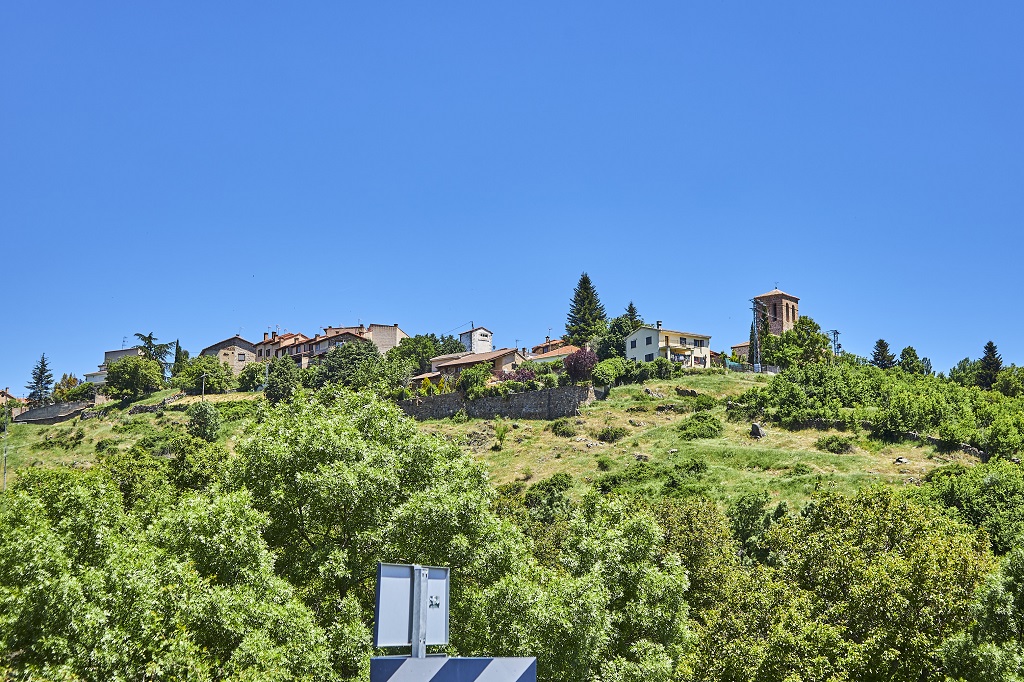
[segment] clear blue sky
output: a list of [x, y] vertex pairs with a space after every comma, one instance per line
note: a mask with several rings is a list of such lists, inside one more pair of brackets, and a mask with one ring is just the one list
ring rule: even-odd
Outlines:
[[89, 372], [127, 336], [146, 331], [195, 351], [237, 332], [255, 341], [270, 327], [315, 334], [324, 324], [399, 323], [408, 333], [448, 332], [471, 320], [492, 330], [499, 345], [531, 345], [562, 331], [573, 287], [582, 271], [589, 272], [609, 313], [616, 314], [632, 299], [647, 319], [711, 335], [715, 350], [747, 339], [749, 298], [780, 284], [824, 329], [839, 328], [845, 349], [866, 355], [881, 336], [897, 351], [911, 343], [941, 371], [994, 339], [1006, 362], [1024, 362], [1020, 303], [1024, 166], [1024, 3], [845, 3], [532, 3], [6, 2], [0, 8], [0, 260], [6, 292], [0, 339], [0, 385], [22, 395], [34, 362], [45, 351], [56, 374]]

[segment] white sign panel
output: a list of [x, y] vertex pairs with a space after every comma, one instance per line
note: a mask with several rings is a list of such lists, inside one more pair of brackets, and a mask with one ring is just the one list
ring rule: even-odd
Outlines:
[[374, 647], [403, 646], [412, 646], [415, 631], [422, 627], [426, 645], [443, 645], [449, 642], [449, 568], [379, 563], [378, 567], [374, 633]]

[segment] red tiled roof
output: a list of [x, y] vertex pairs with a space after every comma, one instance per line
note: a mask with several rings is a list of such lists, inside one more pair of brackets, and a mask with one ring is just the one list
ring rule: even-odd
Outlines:
[[778, 296], [782, 296], [790, 298], [798, 301], [799, 298], [775, 288], [773, 290], [755, 297], [757, 299], [773, 297]]
[[580, 350], [580, 348], [572, 345], [565, 345], [548, 352], [534, 355], [529, 358], [531, 360], [540, 360], [565, 356], [576, 352]]
[[455, 367], [465, 365], [478, 364], [491, 361], [518, 352], [516, 348], [504, 348], [492, 352], [484, 353], [469, 354], [454, 360], [437, 365], [438, 369]]

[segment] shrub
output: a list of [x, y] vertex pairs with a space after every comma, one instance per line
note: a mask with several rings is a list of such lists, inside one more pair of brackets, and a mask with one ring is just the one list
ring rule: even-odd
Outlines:
[[187, 426], [187, 430], [190, 435], [211, 442], [216, 440], [218, 431], [220, 427], [220, 416], [217, 409], [211, 403], [203, 401], [193, 404], [188, 410], [189, 420]]
[[497, 451], [502, 449], [504, 442], [511, 427], [509, 423], [500, 417], [496, 417], [494, 424], [496, 443], [492, 449]]
[[683, 422], [680, 426], [680, 435], [684, 440], [689, 440], [719, 437], [723, 432], [724, 428], [720, 420], [716, 417], [705, 412], [696, 414]]
[[795, 465], [791, 470], [794, 475], [806, 475], [812, 473], [811, 467], [806, 464], [801, 462]]
[[673, 374], [673, 363], [666, 358], [658, 357], [650, 364], [653, 372], [653, 377], [660, 379], [670, 379]]
[[459, 424], [465, 423], [469, 421], [469, 418], [465, 410], [466, 409], [461, 409], [449, 417], [449, 419], [452, 423]]
[[524, 383], [535, 379], [536, 373], [532, 368], [521, 366], [513, 372], [505, 374], [505, 379]]
[[718, 401], [711, 396], [702, 394], [694, 397], [693, 410], [696, 412], [706, 411], [714, 408], [718, 405]]
[[819, 450], [836, 454], [850, 453], [853, 449], [853, 438], [833, 434], [820, 437], [815, 443], [815, 447]]
[[238, 401], [224, 402], [217, 405], [217, 410], [222, 421], [236, 421], [255, 417], [260, 405], [261, 400], [240, 400]]
[[559, 418], [552, 422], [549, 428], [554, 435], [567, 438], [573, 437], [577, 435], [577, 431], [572, 421], [567, 418]]
[[594, 352], [584, 348], [569, 355], [564, 360], [565, 370], [570, 379], [575, 382], [581, 382], [590, 380], [594, 369], [598, 362], [597, 356]]
[[613, 464], [612, 460], [609, 456], [605, 455], [600, 455], [597, 459], [597, 466], [599, 470], [603, 471], [607, 471], [611, 469]]
[[603, 442], [611, 443], [616, 442], [627, 436], [629, 432], [627, 428], [623, 427], [617, 427], [607, 426], [600, 431], [597, 435], [597, 439]]
[[596, 365], [592, 373], [592, 377], [593, 381], [596, 386], [611, 386], [616, 385], [626, 372], [625, 368], [626, 362], [620, 358], [612, 358], [600, 362]]
[[541, 381], [544, 388], [556, 388], [558, 385], [558, 375], [552, 373], [549, 373], [541, 375]]

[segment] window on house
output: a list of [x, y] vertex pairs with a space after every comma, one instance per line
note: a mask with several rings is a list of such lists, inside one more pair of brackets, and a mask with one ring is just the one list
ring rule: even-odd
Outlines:
[[637, 340], [636, 339], [632, 339], [630, 343], [631, 343], [630, 347], [634, 349], [635, 349], [637, 344]]
[[778, 321], [777, 303], [773, 303], [772, 306], [772, 317], [773, 321]]
[[654, 358], [654, 354], [646, 354], [645, 357], [645, 361], [648, 362], [652, 362]]
[[682, 345], [686, 345], [686, 338], [684, 337], [680, 337], [679, 340], [679, 344]]
[[239, 353], [237, 358], [239, 362], [245, 362], [246, 358], [245, 353]]
[[651, 345], [652, 343], [652, 336], [647, 336], [646, 339], [646, 345]]

